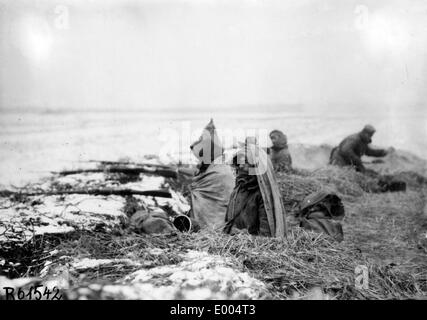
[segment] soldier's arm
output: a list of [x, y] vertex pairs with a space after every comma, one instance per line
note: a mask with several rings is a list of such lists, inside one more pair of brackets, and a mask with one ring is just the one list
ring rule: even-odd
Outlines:
[[387, 151], [383, 149], [374, 149], [367, 146], [365, 153], [367, 156], [378, 157], [384, 157], [387, 153]]

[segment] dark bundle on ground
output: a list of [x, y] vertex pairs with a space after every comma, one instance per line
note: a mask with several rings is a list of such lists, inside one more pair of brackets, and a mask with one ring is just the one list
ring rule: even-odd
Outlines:
[[410, 171], [404, 171], [397, 173], [393, 174], [393, 177], [397, 180], [398, 180], [402, 181], [406, 183], [408, 187], [413, 188], [420, 188], [427, 187], [427, 177], [424, 176], [416, 172]]

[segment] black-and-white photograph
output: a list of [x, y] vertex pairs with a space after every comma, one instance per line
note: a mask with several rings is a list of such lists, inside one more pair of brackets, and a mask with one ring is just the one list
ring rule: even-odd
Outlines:
[[[161, 311], [168, 315], [213, 318], [224, 315], [262, 315], [256, 303], [261, 300], [426, 300], [427, 296], [427, 1], [419, 0], [0, 0], [0, 300], [179, 300]], [[217, 300], [223, 302], [209, 307], [190, 304], [196, 300]]]

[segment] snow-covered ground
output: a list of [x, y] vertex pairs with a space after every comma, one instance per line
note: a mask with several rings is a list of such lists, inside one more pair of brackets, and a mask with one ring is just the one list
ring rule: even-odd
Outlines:
[[[39, 282], [51, 289], [55, 287], [65, 291], [69, 299], [129, 299], [162, 300], [178, 299], [182, 300], [203, 299], [260, 299], [269, 297], [268, 291], [264, 283], [251, 277], [248, 273], [239, 271], [237, 266], [227, 259], [217, 255], [212, 255], [205, 252], [191, 250], [181, 254], [182, 262], [174, 265], [166, 265], [148, 269], [134, 260], [126, 259], [94, 259], [86, 258], [74, 261], [65, 267], [58, 267], [54, 270], [49, 270], [49, 264], [43, 269], [39, 278], [28, 278], [10, 279], [0, 276], [0, 285], [18, 289], [33, 283]], [[118, 268], [123, 265], [140, 267], [140, 269], [112, 283], [106, 284], [95, 283], [72, 288], [69, 274], [76, 271], [82, 272], [107, 265]]]
[[[223, 257], [199, 251], [189, 251], [182, 255], [183, 262], [175, 265], [168, 265], [147, 269], [143, 268], [127, 276], [122, 282], [106, 285], [91, 285], [87, 287], [76, 289], [73, 295], [81, 299], [86, 298], [85, 294], [97, 293], [99, 298], [130, 299], [168, 300], [175, 299], [258, 299], [268, 296], [265, 285], [260, 281], [253, 278], [246, 273], [236, 270], [236, 266]], [[114, 263], [114, 261], [87, 260], [79, 263], [79, 268], [84, 262], [87, 267], [93, 267], [100, 263]]]
[[[34, 196], [23, 202], [17, 202], [7, 198], [0, 198], [0, 243], [4, 241], [29, 241], [33, 236], [48, 233], [64, 233], [76, 230], [90, 230], [101, 227], [107, 230], [125, 222], [127, 218], [124, 211], [125, 201], [123, 197], [114, 195], [102, 196], [79, 194]], [[99, 187], [130, 189], [142, 191], [161, 189], [165, 182], [163, 177], [141, 175], [139, 180], [118, 185], [114, 180], [106, 180], [104, 173], [95, 173], [91, 174], [76, 174], [68, 176], [46, 179], [36, 186], [41, 190], [48, 191], [55, 187], [69, 187], [82, 190], [92, 187], [101, 188]], [[150, 211], [158, 210], [159, 205], [168, 205], [173, 208], [176, 213], [181, 214], [189, 211], [189, 205], [181, 195], [171, 190], [172, 198], [156, 198], [137, 195], [135, 196], [146, 209]]]

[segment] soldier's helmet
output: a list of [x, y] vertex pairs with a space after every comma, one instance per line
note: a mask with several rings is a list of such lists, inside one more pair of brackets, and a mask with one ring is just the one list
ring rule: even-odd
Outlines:
[[376, 130], [372, 125], [368, 124], [366, 125], [365, 125], [362, 131], [365, 133], [370, 134], [368, 135], [373, 135], [376, 131]]

